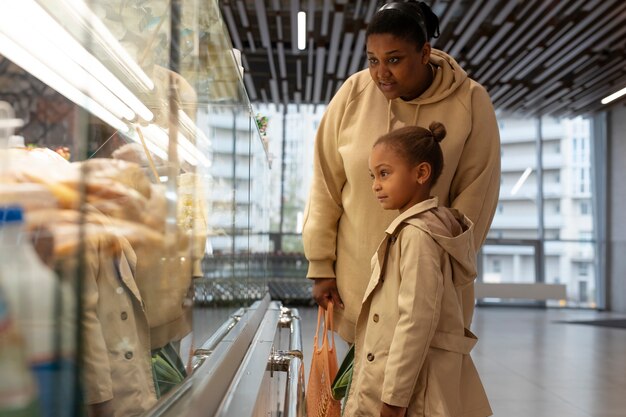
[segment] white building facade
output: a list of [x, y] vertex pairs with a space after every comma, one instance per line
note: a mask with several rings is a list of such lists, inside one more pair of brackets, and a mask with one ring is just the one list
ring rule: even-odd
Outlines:
[[542, 280], [537, 268], [543, 269], [543, 282], [565, 284], [567, 288], [567, 299], [557, 302], [561, 305], [591, 307], [596, 305], [596, 280], [594, 264], [595, 260], [593, 235], [591, 164], [591, 133], [590, 122], [586, 119], [525, 119], [499, 115], [499, 120], [502, 148], [502, 171], [499, 205], [483, 253], [483, 281], [490, 282], [530, 283]]

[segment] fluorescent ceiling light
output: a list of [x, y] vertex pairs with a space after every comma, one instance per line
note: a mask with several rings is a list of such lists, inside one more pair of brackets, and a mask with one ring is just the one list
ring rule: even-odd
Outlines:
[[516, 195], [519, 190], [525, 182], [530, 175], [532, 171], [532, 167], [528, 167], [523, 173], [518, 180], [512, 189], [510, 194], [513, 195], [511, 196]]
[[[205, 155], [181, 133], [179, 132], [177, 140], [178, 140], [178, 144], [177, 151], [181, 158], [192, 166], [196, 166], [199, 164], [206, 166], [210, 166], [211, 162], [207, 159]], [[162, 155], [167, 151], [169, 142], [168, 130], [154, 124], [150, 124], [146, 126], [139, 127], [141, 130], [147, 143], [154, 145], [161, 150], [161, 156], [157, 152], [153, 152], [163, 159], [168, 160], [167, 156], [163, 157]], [[140, 139], [131, 136], [132, 139], [137, 141]], [[149, 146], [149, 147], [152, 151], [153, 147]]]
[[128, 72], [141, 84], [146, 88], [150, 90], [154, 89], [154, 83], [145, 73], [114, 36], [100, 19], [88, 6], [83, 0], [39, 0], [40, 3], [50, 3], [52, 7], [62, 4], [66, 10], [72, 17], [68, 16], [67, 18], [77, 20], [82, 26], [87, 36], [92, 41], [96, 41], [114, 58], [118, 65]]
[[607, 104], [617, 99], [622, 96], [626, 95], [626, 87], [602, 99], [601, 102], [603, 104]]
[[[153, 140], [148, 140], [147, 133], [143, 127], [138, 127], [129, 132], [126, 136], [138, 143], [146, 146], [150, 152], [156, 156], [164, 161], [168, 160], [167, 152], [160, 147], [155, 144]], [[139, 129], [144, 136], [144, 141], [142, 141], [137, 132], [136, 129]]]
[[[153, 113], [114, 75], [97, 59], [90, 53], [41, 7], [32, 0], [23, 0], [0, 16], [0, 31], [44, 65], [88, 96], [97, 101], [118, 118], [124, 118], [132, 122], [136, 117], [136, 112], [144, 121], [151, 121], [154, 117]], [[22, 22], [26, 21], [32, 22], [27, 28]]]
[[0, 32], [0, 51], [5, 57], [26, 70], [31, 74], [76, 104], [82, 107], [114, 128], [125, 133], [129, 131], [128, 126], [123, 121], [101, 105], [61, 77], [36, 58], [3, 34]]
[[37, 30], [51, 42], [66, 53], [74, 62], [82, 67], [126, 104], [144, 120], [149, 122], [153, 120], [154, 115], [133, 93], [92, 54], [86, 49], [40, 6], [31, 1], [25, 1], [15, 8], [17, 13], [21, 14], [22, 19], [29, 19]]
[[302, 50], [306, 49], [306, 12], [298, 12], [297, 16], [298, 22], [298, 50]]
[[[86, 95], [92, 98], [117, 117], [131, 120], [135, 119], [135, 113], [100, 82], [70, 58], [63, 49], [57, 47], [48, 39], [47, 35], [36, 28], [25, 28], [22, 19], [17, 20], [9, 14], [2, 13], [0, 20], [0, 31], [45, 66]], [[26, 66], [25, 70], [30, 71]], [[54, 85], [49, 85], [54, 88]]]
[[[84, 108], [116, 129], [127, 134], [129, 127], [121, 120], [135, 121], [138, 116], [146, 122], [154, 119], [153, 113], [112, 73], [45, 10], [33, 0], [21, 0], [0, 14], [0, 34], [3, 35], [0, 51], [8, 58], [76, 104]], [[89, 22], [102, 34], [106, 31], [112, 43], [108, 46], [114, 50], [124, 50], [102, 23], [95, 24], [96, 16], [83, 10], [89, 17]], [[81, 10], [81, 5], [88, 10], [82, 1], [75, 0], [61, 0], [64, 2], [69, 1]], [[137, 69], [146, 78], [144, 84], [155, 86], [135, 62]]]

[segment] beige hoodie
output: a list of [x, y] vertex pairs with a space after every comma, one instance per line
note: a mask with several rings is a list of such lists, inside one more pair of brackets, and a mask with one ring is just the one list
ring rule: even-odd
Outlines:
[[[433, 84], [419, 97], [411, 101], [399, 99], [387, 100], [372, 80], [367, 69], [348, 78], [330, 103], [318, 130], [315, 147], [313, 180], [305, 215], [303, 238], [305, 253], [309, 262], [308, 278], [335, 278], [346, 309], [335, 309], [335, 324], [340, 335], [348, 342], [354, 341], [354, 329], [361, 302], [370, 274], [370, 259], [382, 237], [385, 229], [398, 213], [383, 210], [373, 196], [368, 168], [368, 159], [373, 143], [390, 130], [409, 125], [428, 127], [433, 120], [443, 123], [448, 133], [441, 143], [444, 156], [444, 170], [432, 191], [442, 205], [456, 208], [467, 215], [475, 224], [475, 244], [478, 249], [484, 240], [494, 214], [498, 198], [500, 170], [500, 142], [497, 122], [488, 94], [482, 86], [468, 78], [464, 70], [449, 55], [433, 49], [430, 62], [437, 68]], [[473, 285], [465, 290], [463, 307], [467, 327], [470, 323], [474, 306]]]

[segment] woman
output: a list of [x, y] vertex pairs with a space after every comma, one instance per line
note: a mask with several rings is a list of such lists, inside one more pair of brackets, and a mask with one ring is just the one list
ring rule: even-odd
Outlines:
[[[483, 87], [469, 77], [451, 56], [430, 47], [429, 38], [439, 35], [438, 18], [424, 2], [395, 2], [384, 5], [373, 17], [366, 31], [366, 44], [369, 69], [356, 73], [347, 79], [330, 103], [317, 133], [314, 161], [314, 174], [305, 217], [303, 236], [305, 253], [309, 261], [308, 278], [314, 279], [313, 297], [324, 308], [328, 299], [335, 300], [335, 327], [342, 338], [351, 344], [354, 340], [355, 324], [370, 273], [370, 260], [395, 214], [383, 211], [371, 194], [367, 163], [369, 151], [376, 139], [392, 130], [409, 125], [427, 126], [435, 119], [447, 127], [447, 138], [442, 148], [446, 162], [441, 177], [432, 192], [443, 206], [456, 208], [467, 215], [475, 225], [475, 247], [479, 248], [485, 238], [497, 205], [500, 171], [500, 144], [497, 122], [489, 96]], [[469, 286], [463, 293], [462, 305], [466, 327], [470, 326], [474, 302], [473, 286]]]

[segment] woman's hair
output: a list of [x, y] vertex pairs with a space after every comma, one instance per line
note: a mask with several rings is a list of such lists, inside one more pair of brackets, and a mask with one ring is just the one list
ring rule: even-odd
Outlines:
[[439, 143], [446, 135], [446, 130], [442, 123], [436, 122], [432, 122], [428, 129], [416, 126], [408, 126], [390, 132], [382, 136], [375, 142], [374, 147], [381, 145], [385, 145], [402, 158], [412, 167], [424, 162], [428, 163], [431, 167], [430, 186], [434, 185], [441, 174], [444, 164], [442, 151]]
[[375, 13], [367, 28], [366, 38], [373, 34], [390, 34], [414, 43], [420, 48], [433, 37], [439, 37], [439, 18], [426, 3], [408, 0], [407, 2], [391, 2], [384, 5]]

